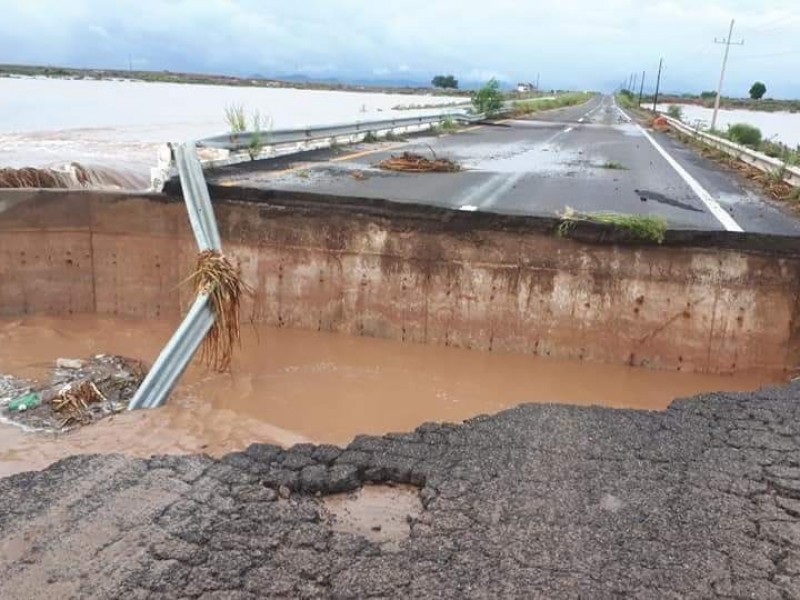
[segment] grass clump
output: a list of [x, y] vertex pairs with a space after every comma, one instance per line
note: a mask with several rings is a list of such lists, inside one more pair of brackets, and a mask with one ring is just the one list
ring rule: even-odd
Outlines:
[[648, 215], [634, 215], [615, 213], [580, 213], [568, 206], [561, 218], [557, 232], [560, 237], [568, 237], [577, 222], [582, 221], [605, 224], [629, 232], [634, 238], [659, 244], [663, 243], [667, 229], [667, 222], [664, 218]]
[[668, 116], [674, 119], [681, 121], [683, 117], [683, 110], [681, 106], [672, 104], [668, 106], [667, 113]]
[[369, 131], [364, 137], [362, 141], [364, 143], [376, 143], [380, 140], [379, 139], [372, 131]]
[[244, 106], [240, 104], [231, 104], [225, 108], [225, 119], [229, 127], [232, 134], [242, 133], [242, 132], [246, 131], [247, 121]]
[[499, 82], [493, 77], [479, 90], [473, 94], [471, 99], [475, 112], [479, 114], [483, 114], [490, 119], [493, 116], [502, 108], [503, 98]]
[[449, 133], [457, 131], [459, 127], [453, 118], [447, 117], [439, 124], [438, 129], [443, 132]]
[[386, 141], [399, 142], [405, 141], [405, 138], [404, 138], [400, 135], [393, 132], [394, 131], [390, 131], [385, 134], [384, 138]]
[[612, 170], [624, 170], [627, 168], [623, 164], [618, 161], [608, 160], [601, 165], [601, 168]]
[[740, 144], [754, 148], [758, 148], [762, 141], [762, 133], [760, 129], [754, 126], [744, 123], [739, 123], [729, 126], [727, 136], [730, 140]]
[[252, 116], [251, 123], [252, 127], [251, 132], [251, 139], [247, 149], [249, 155], [251, 160], [255, 160], [260, 154], [264, 147], [266, 142], [264, 133], [262, 130], [262, 118], [259, 111], [255, 111]]

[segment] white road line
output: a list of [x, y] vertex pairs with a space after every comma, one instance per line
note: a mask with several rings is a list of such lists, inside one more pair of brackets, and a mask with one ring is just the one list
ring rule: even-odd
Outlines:
[[[498, 173], [491, 176], [488, 180], [473, 188], [459, 200], [459, 210], [469, 211], [473, 211], [485, 208], [491, 206], [520, 181], [528, 173], [524, 171], [511, 174], [505, 173]], [[573, 130], [572, 126], [557, 132], [543, 142], [541, 146], [546, 146], [551, 143], [560, 136]]]
[[486, 181], [470, 190], [465, 196], [460, 199], [460, 206], [471, 206], [481, 197], [487, 194], [489, 190], [501, 184], [502, 180], [505, 178], [505, 174], [495, 174]]
[[697, 196], [705, 205], [711, 213], [722, 225], [728, 231], [743, 232], [743, 229], [701, 185], [698, 181], [694, 178], [671, 156], [658, 143], [653, 137], [638, 124], [636, 126], [668, 163], [689, 186]]
[[483, 209], [492, 205], [501, 197], [518, 183], [527, 173], [523, 171], [515, 173], [509, 177], [498, 187], [481, 203], [480, 208]]
[[616, 108], [622, 117], [626, 122], [630, 123], [632, 120], [619, 106], [615, 105], [614, 104], [614, 108]]
[[[712, 215], [721, 223], [725, 230], [736, 232], [743, 232], [743, 229], [719, 203], [712, 197], [710, 193], [675, 160], [648, 132], [637, 123], [635, 123], [637, 128], [648, 140], [659, 153], [676, 172], [689, 186], [695, 194], [704, 204]], [[632, 122], [631, 118], [613, 101], [613, 105], [628, 122]]]

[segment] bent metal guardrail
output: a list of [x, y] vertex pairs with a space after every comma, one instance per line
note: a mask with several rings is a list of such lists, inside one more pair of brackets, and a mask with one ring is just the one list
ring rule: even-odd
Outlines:
[[[214, 323], [215, 315], [211, 307], [208, 293], [199, 293], [182, 323], [162, 351], [129, 403], [128, 409], [156, 408], [165, 403], [174, 387], [186, 369]], [[194, 144], [189, 143], [175, 147], [175, 155], [190, 223], [200, 251], [209, 250], [221, 251], [221, 241], [208, 190]]]
[[678, 120], [662, 114], [669, 124], [677, 130], [707, 145], [720, 150], [767, 173], [777, 173], [781, 174], [783, 181], [796, 187], [800, 187], [800, 168], [788, 165], [776, 158], [771, 157], [747, 147], [693, 128]]

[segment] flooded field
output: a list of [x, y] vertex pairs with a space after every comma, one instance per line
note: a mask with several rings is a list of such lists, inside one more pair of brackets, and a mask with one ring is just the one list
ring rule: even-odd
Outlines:
[[[724, 130], [730, 125], [738, 123], [746, 123], [760, 128], [765, 139], [772, 139], [793, 147], [800, 145], [800, 113], [751, 111], [738, 109], [732, 110], [720, 109], [718, 116], [717, 128]], [[714, 109], [693, 105], [681, 105], [683, 116], [683, 121], [693, 126], [697, 124], [704, 128], [709, 128]], [[668, 104], [658, 105], [658, 110], [666, 112]]]
[[66, 161], [77, 161], [88, 166], [106, 166], [146, 176], [155, 164], [158, 146], [169, 141], [187, 141], [228, 131], [224, 117], [225, 106], [241, 103], [249, 113], [256, 110], [276, 128], [297, 127], [388, 117], [392, 114], [407, 116], [429, 112], [416, 110], [392, 111], [393, 107], [400, 105], [424, 105], [439, 102], [455, 102], [464, 100], [443, 97], [374, 93], [347, 92], [121, 81], [68, 80], [36, 78], [0, 78], [0, 167], [48, 166]]
[[[770, 381], [757, 373], [726, 376], [688, 374], [582, 362], [401, 343], [385, 340], [247, 325], [232, 374], [215, 375], [194, 364], [169, 404], [163, 409], [120, 414], [75, 432], [59, 436], [27, 433], [11, 425], [0, 425], [0, 476], [41, 467], [75, 453], [114, 452], [143, 456], [160, 453], [208, 452], [216, 455], [243, 448], [256, 441], [287, 445], [305, 441], [345, 444], [357, 434], [410, 430], [427, 420], [457, 422], [479, 414], [493, 413], [526, 402], [589, 405], [655, 410], [664, 409], [673, 399], [707, 391], [752, 390]], [[152, 362], [176, 324], [165, 321], [142, 321], [83, 316], [64, 319], [41, 317], [0, 320], [0, 373], [32, 378], [43, 377], [57, 358], [84, 358], [97, 353], [115, 353]]]

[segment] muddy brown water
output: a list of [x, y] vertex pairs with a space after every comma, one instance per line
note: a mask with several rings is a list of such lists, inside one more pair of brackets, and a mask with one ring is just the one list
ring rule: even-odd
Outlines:
[[[192, 365], [167, 407], [120, 414], [75, 432], [60, 435], [27, 433], [11, 425], [0, 425], [0, 476], [43, 467], [56, 460], [76, 453], [117, 452], [140, 456], [164, 453], [206, 452], [213, 455], [241, 449], [256, 441], [288, 445], [306, 441], [345, 444], [359, 433], [375, 434], [410, 430], [427, 421], [458, 422], [479, 414], [490, 414], [528, 401], [657, 410], [666, 408], [673, 399], [703, 392], [751, 390], [775, 380], [758, 373], [741, 373], [734, 376], [702, 375], [648, 370], [629, 367], [410, 344], [386, 340], [248, 325], [243, 330], [243, 343], [230, 374], [212, 374], [199, 365]], [[44, 377], [57, 357], [82, 358], [99, 353], [121, 354], [151, 363], [175, 328], [175, 322], [107, 318], [88, 315], [63, 318], [36, 317], [0, 320], [0, 373], [23, 377]]]

